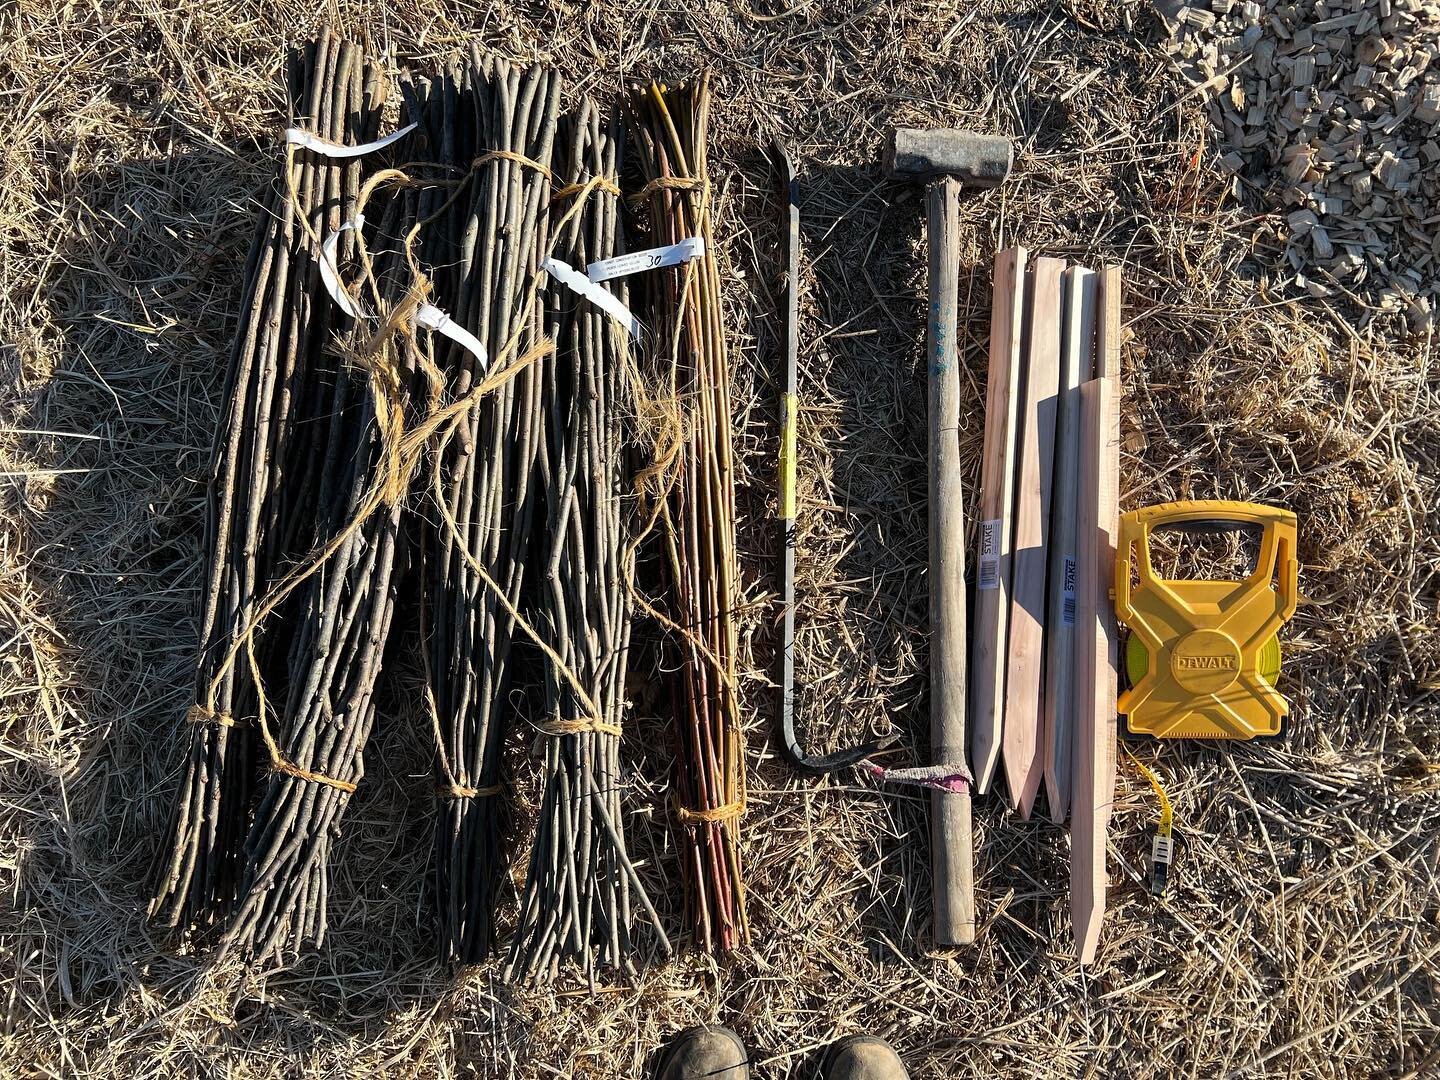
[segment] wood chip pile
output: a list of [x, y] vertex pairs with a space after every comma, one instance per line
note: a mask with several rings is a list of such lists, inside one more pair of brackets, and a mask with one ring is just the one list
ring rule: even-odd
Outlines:
[[1171, 7], [1171, 52], [1207, 96], [1209, 114], [1221, 141], [1221, 165], [1232, 174], [1235, 194], [1257, 194], [1283, 212], [1284, 261], [1282, 282], [1317, 296], [1351, 300], [1365, 307], [1364, 323], [1379, 313], [1404, 314], [1415, 333], [1434, 329], [1440, 285], [1435, 266], [1440, 243], [1440, 63], [1440, 4], [1425, 0], [1334, 0], [1292, 4], [1254, 0], [1212, 0], [1206, 5]]

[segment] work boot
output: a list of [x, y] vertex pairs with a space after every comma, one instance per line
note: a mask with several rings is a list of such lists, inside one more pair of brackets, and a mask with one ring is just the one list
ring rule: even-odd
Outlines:
[[821, 1069], [821, 1080], [909, 1080], [909, 1074], [894, 1049], [883, 1039], [868, 1035], [858, 1035], [841, 1040], [831, 1046], [824, 1059]]
[[728, 1028], [716, 1025], [701, 1025], [684, 1030], [672, 1039], [660, 1061], [655, 1080], [749, 1080], [750, 1074], [747, 1052], [738, 1035]]

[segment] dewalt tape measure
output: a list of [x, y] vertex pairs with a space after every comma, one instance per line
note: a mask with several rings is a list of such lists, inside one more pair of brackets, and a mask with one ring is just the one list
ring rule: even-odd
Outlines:
[[[1161, 738], [1244, 739], [1279, 735], [1289, 707], [1275, 687], [1281, 658], [1278, 630], [1294, 613], [1297, 601], [1296, 516], [1287, 510], [1255, 504], [1226, 501], [1193, 501], [1163, 504], [1125, 513], [1120, 519], [1115, 566], [1115, 605], [1117, 618], [1130, 630], [1125, 652], [1128, 686], [1117, 702], [1129, 734]], [[1259, 529], [1259, 552], [1253, 572], [1241, 580], [1172, 580], [1156, 574], [1151, 557], [1152, 535], [1161, 528], [1201, 534]]]

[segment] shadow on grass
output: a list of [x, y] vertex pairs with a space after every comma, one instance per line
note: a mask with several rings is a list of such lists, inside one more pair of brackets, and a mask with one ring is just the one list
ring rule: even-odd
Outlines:
[[[7, 516], [34, 555], [27, 572], [38, 593], [28, 633], [47, 647], [40, 684], [62, 685], [74, 710], [35, 721], [26, 741], [34, 750], [2, 783], [23, 834], [17, 888], [5, 930], [21, 1010], [56, 1020], [137, 1000], [164, 1006], [172, 1024], [199, 1023], [188, 1035], [226, 1046], [302, 1048], [322, 1060], [357, 1033], [374, 1043], [403, 1018], [433, 1011], [455, 983], [437, 959], [428, 904], [433, 816], [431, 744], [412, 639], [392, 633], [376, 725], [365, 752], [365, 780], [352, 798], [331, 866], [328, 939], [288, 968], [259, 972], [209, 968], [204, 940], [169, 934], [146, 920], [150, 868], [164, 836], [185, 747], [201, 588], [206, 482], [254, 218], [253, 193], [274, 174], [273, 154], [253, 147], [234, 157], [219, 150], [123, 161], [56, 181], [61, 234], [45, 299], [53, 369], [30, 398], [16, 401], [14, 420], [28, 430], [29, 471], [10, 490]], [[512, 1010], [491, 1010], [498, 1023], [524, 1023]], [[524, 1044], [511, 1030], [503, 1044]]]

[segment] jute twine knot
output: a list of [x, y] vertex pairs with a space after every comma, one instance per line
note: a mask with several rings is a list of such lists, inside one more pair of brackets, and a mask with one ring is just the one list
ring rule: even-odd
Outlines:
[[472, 169], [477, 169], [482, 165], [495, 160], [507, 160], [538, 172], [547, 178], [553, 181], [553, 173], [546, 165], [518, 152], [498, 149], [489, 151], [475, 158], [472, 163]]
[[619, 725], [606, 722], [595, 717], [588, 716], [572, 719], [564, 719], [558, 718], [542, 721], [536, 724], [537, 729], [543, 734], [556, 737], [594, 732], [616, 736], [623, 734]]
[[185, 717], [187, 722], [199, 724], [213, 724], [219, 727], [239, 727], [245, 725], [238, 721], [228, 712], [211, 708], [197, 703], [190, 706]]
[[438, 784], [436, 790], [437, 797], [445, 799], [456, 800], [491, 797], [501, 793], [503, 787], [500, 783], [476, 787], [466, 786], [453, 781]]
[[707, 179], [695, 177], [656, 177], [645, 184], [637, 193], [630, 197], [631, 204], [638, 204], [659, 190], [674, 190], [678, 191], [693, 190], [708, 191], [709, 184]]
[[324, 774], [311, 771], [299, 766], [278, 754], [273, 754], [270, 763], [271, 770], [303, 781], [328, 786], [347, 794], [357, 791], [357, 785], [352, 782], [338, 779]]
[[621, 189], [613, 179], [606, 177], [598, 177], [586, 182], [579, 182], [566, 185], [554, 191], [551, 196], [551, 202], [560, 201], [578, 194], [588, 187], [594, 190], [602, 191], [614, 196], [621, 195]]
[[743, 798], [713, 808], [701, 809], [693, 809], [682, 805], [677, 801], [672, 801], [672, 807], [676, 816], [682, 824], [690, 825], [714, 823], [724, 823], [737, 820], [742, 817], [746, 809], [745, 802]]

